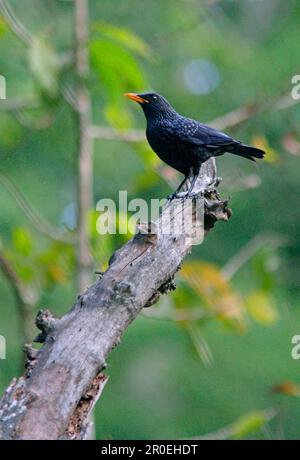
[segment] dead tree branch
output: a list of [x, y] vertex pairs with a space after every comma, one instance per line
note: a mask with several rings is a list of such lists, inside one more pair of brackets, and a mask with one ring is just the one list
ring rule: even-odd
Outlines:
[[36, 230], [40, 232], [41, 234], [54, 240], [73, 245], [75, 242], [73, 237], [68, 235], [64, 232], [58, 230], [54, 227], [42, 216], [38, 213], [28, 201], [20, 190], [10, 177], [0, 171], [0, 183], [4, 186], [7, 191], [15, 200], [18, 205], [25, 215], [31, 222], [34, 226]]
[[[109, 267], [100, 279], [80, 296], [71, 311], [60, 319], [56, 319], [47, 311], [40, 311], [36, 323], [41, 332], [36, 340], [45, 342], [40, 350], [27, 349], [28, 361], [26, 375], [12, 382], [0, 402], [0, 439], [83, 439], [86, 433], [90, 413], [106, 382], [106, 378], [102, 372], [105, 368], [108, 355], [120, 341], [124, 331], [145, 306], [153, 305], [163, 293], [167, 293], [174, 288], [172, 281], [184, 258], [191, 250], [191, 236], [197, 223], [195, 219], [184, 224], [183, 200], [177, 199], [166, 205], [160, 217], [151, 227], [157, 229], [156, 233], [138, 233], [112, 256]], [[196, 186], [200, 190], [205, 188], [204, 212], [204, 228], [206, 233], [219, 220], [227, 220], [230, 216], [230, 211], [227, 207], [227, 202], [220, 199], [216, 190], [217, 178], [214, 160], [209, 160], [202, 168]], [[186, 200], [191, 207], [195, 206], [196, 200]], [[172, 234], [168, 230], [171, 221], [173, 228]]]

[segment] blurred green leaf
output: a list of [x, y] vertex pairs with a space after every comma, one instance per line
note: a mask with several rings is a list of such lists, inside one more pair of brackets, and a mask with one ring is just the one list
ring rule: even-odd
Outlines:
[[1, 15], [0, 17], [0, 37], [1, 37], [7, 32], [8, 28], [6, 23], [3, 17]]
[[[116, 82], [123, 87], [127, 85], [132, 87], [133, 90], [143, 87], [145, 81], [143, 73], [137, 61], [133, 55], [119, 45], [103, 39], [99, 39], [91, 42], [90, 46], [92, 61], [99, 76], [106, 89], [111, 90]], [[108, 81], [112, 75], [114, 79], [112, 83]], [[115, 97], [121, 97], [118, 93]]]
[[217, 318], [230, 327], [239, 331], [243, 331], [246, 327], [243, 300], [239, 294], [235, 292], [218, 267], [211, 263], [199, 261], [193, 261], [184, 264], [182, 269], [180, 275], [193, 289], [199, 295], [199, 302], [215, 314]]
[[107, 120], [110, 124], [116, 127], [124, 129], [129, 128], [131, 123], [131, 119], [130, 115], [126, 109], [120, 104], [116, 103], [111, 103], [113, 104], [107, 104], [104, 113]]
[[136, 35], [128, 29], [120, 27], [115, 26], [102, 21], [94, 23], [93, 29], [104, 37], [112, 40], [126, 47], [135, 53], [140, 55], [144, 57], [149, 57], [151, 54], [151, 50], [148, 44], [142, 39]]
[[106, 117], [111, 124], [120, 128], [128, 128], [131, 123], [131, 117], [124, 100], [123, 93], [129, 90], [139, 90], [145, 86], [145, 79], [142, 71], [135, 57], [123, 47], [113, 42], [103, 39], [96, 39], [91, 42], [90, 47], [91, 59], [92, 65], [99, 78], [99, 80], [105, 91], [107, 100], [106, 104], [105, 113]]
[[265, 411], [253, 411], [243, 416], [234, 423], [231, 427], [232, 437], [235, 439], [240, 439], [244, 438], [249, 435], [258, 431], [268, 422], [270, 418], [270, 414]]
[[17, 274], [21, 281], [25, 284], [31, 284], [34, 282], [36, 275], [35, 271], [36, 269], [33, 265], [28, 263], [24, 263], [24, 261], [15, 261], [15, 267]]
[[[97, 264], [97, 269], [105, 270], [107, 267], [109, 259], [118, 247], [126, 242], [131, 237], [135, 230], [134, 228], [131, 228], [132, 234], [130, 230], [128, 223], [128, 214], [117, 213], [116, 218], [116, 222], [117, 234], [99, 234], [97, 228], [97, 221], [99, 217], [99, 211], [92, 210], [89, 214], [89, 230], [91, 246], [92, 253]], [[119, 229], [120, 225], [123, 228], [127, 228], [128, 232], [123, 234], [119, 234]]]
[[276, 271], [279, 265], [279, 261], [278, 252], [276, 248], [266, 246], [259, 251], [253, 258], [251, 262], [253, 267], [259, 283], [262, 289], [266, 291], [271, 291], [276, 285]]
[[28, 256], [32, 253], [33, 243], [32, 237], [28, 230], [26, 228], [22, 227], [18, 227], [13, 229], [12, 235], [13, 245], [18, 254], [24, 256]]
[[251, 144], [256, 147], [265, 151], [266, 152], [265, 161], [269, 162], [270, 163], [274, 163], [278, 162], [280, 158], [278, 154], [269, 144], [267, 138], [263, 135], [259, 134], [252, 137]]
[[49, 287], [54, 284], [64, 284], [70, 277], [75, 267], [75, 256], [73, 247], [57, 241], [51, 241], [47, 248], [39, 252], [36, 256], [35, 264], [37, 264], [39, 268], [39, 278], [40, 284], [44, 287]]
[[247, 310], [254, 319], [259, 323], [266, 325], [271, 325], [275, 323], [278, 319], [278, 315], [272, 296], [268, 293], [264, 291], [259, 290], [252, 293], [245, 299]]
[[0, 113], [0, 148], [6, 151], [15, 149], [23, 139], [24, 130], [20, 124], [16, 122], [12, 115], [5, 113]]
[[59, 61], [56, 53], [51, 43], [40, 38], [35, 38], [32, 43], [31, 47], [29, 49], [29, 62], [31, 70], [36, 81], [42, 92], [50, 98], [56, 98], [59, 93], [59, 86], [58, 82], [59, 70]]

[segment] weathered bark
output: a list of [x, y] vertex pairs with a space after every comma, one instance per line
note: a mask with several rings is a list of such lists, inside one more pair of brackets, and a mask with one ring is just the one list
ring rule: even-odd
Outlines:
[[[37, 325], [41, 331], [38, 340], [45, 343], [38, 352], [27, 346], [28, 363], [26, 375], [13, 381], [0, 402], [0, 437], [6, 439], [82, 439], [85, 435], [90, 411], [101, 392], [107, 379], [102, 373], [106, 366], [106, 359], [110, 352], [120, 341], [123, 332], [143, 308], [156, 302], [161, 294], [172, 290], [173, 286], [172, 280], [183, 259], [191, 249], [190, 235], [195, 225], [195, 221], [183, 229], [182, 199], [173, 201], [165, 207], [160, 217], [153, 227], [157, 229], [157, 234], [139, 233], [113, 255], [108, 269], [78, 300], [70, 312], [60, 319], [54, 319], [49, 312], [43, 311], [38, 315]], [[215, 163], [211, 160], [203, 165], [196, 187], [200, 189], [206, 188], [205, 197], [205, 231], [209, 230], [217, 220], [227, 220], [230, 214], [226, 201], [220, 200], [214, 186], [217, 182]], [[164, 234], [164, 228], [170, 216], [175, 228], [173, 234]]]

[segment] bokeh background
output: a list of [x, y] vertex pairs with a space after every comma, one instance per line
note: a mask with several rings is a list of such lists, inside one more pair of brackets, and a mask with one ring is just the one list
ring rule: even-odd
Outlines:
[[[86, 44], [90, 57], [90, 66], [83, 80], [78, 77], [75, 66], [74, 2], [65, 0], [10, 0], [1, 3], [0, 30], [0, 74], [6, 78], [7, 99], [0, 102], [0, 333], [7, 341], [7, 360], [0, 360], [0, 391], [22, 372], [22, 345], [34, 337], [33, 317], [40, 308], [48, 308], [56, 315], [63, 315], [72, 305], [78, 293], [76, 237], [78, 134], [78, 116], [74, 108], [79, 84], [85, 86], [91, 98], [92, 122], [94, 126], [92, 200], [88, 214], [91, 273], [105, 269], [110, 255], [130, 236], [98, 235], [96, 231], [96, 202], [103, 197], [118, 200], [118, 190], [127, 190], [130, 198], [163, 198], [173, 189], [181, 178], [157, 159], [143, 140], [144, 118], [139, 107], [121, 96], [124, 92], [154, 90], [166, 96], [179, 112], [205, 122], [213, 123], [237, 138], [267, 150], [266, 160], [255, 164], [228, 154], [217, 160], [218, 173], [223, 179], [220, 190], [223, 197], [229, 197], [233, 215], [228, 223], [219, 223], [200, 246], [195, 247], [176, 279], [177, 290], [141, 315], [127, 331], [121, 344], [110, 356], [108, 371], [110, 379], [95, 411], [96, 439], [171, 439], [209, 436], [222, 438], [297, 439], [300, 435], [300, 362], [291, 358], [292, 337], [300, 332], [299, 280], [300, 276], [300, 218], [299, 195], [300, 171], [300, 105], [291, 95], [293, 76], [299, 74], [299, 34], [300, 4], [298, 0], [213, 0], [89, 1], [89, 40]], [[124, 221], [131, 214], [118, 216]]]

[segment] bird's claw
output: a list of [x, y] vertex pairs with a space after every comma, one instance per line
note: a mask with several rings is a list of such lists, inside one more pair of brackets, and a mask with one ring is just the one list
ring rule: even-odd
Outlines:
[[168, 201], [173, 201], [171, 200], [178, 199], [187, 198], [189, 192], [187, 191], [183, 191], [185, 192], [174, 192], [167, 197]]
[[205, 194], [203, 190], [200, 190], [196, 192], [189, 191], [179, 192], [174, 192], [167, 197], [167, 201], [171, 201], [175, 199], [191, 199], [196, 198]]
[[190, 191], [186, 192], [186, 197], [184, 198], [196, 198], [203, 195], [204, 193], [204, 191], [202, 190], [198, 190], [200, 191], [194, 192]]
[[175, 200], [173, 199], [179, 198], [179, 194], [178, 192], [175, 192], [171, 193], [171, 194], [167, 196], [167, 200], [170, 201]]

